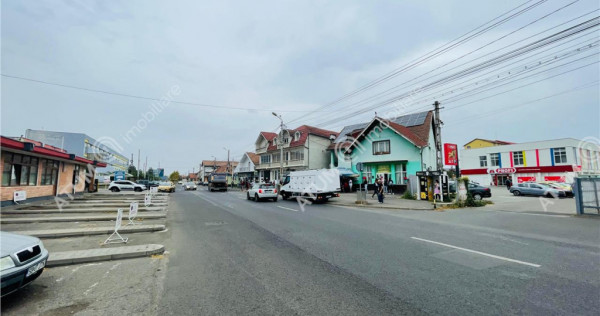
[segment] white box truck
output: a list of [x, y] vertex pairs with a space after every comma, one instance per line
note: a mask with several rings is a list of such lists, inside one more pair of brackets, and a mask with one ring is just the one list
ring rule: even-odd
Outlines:
[[303, 197], [312, 201], [320, 201], [324, 202], [333, 197], [338, 197], [341, 190], [339, 170], [335, 169], [319, 169], [315, 170], [293, 171], [286, 177], [280, 189], [280, 194], [284, 200], [293, 197]]

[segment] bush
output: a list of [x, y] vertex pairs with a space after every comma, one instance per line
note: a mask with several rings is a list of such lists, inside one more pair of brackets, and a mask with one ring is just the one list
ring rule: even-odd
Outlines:
[[411, 194], [407, 189], [401, 197], [404, 199], [412, 200], [416, 200], [415, 196]]

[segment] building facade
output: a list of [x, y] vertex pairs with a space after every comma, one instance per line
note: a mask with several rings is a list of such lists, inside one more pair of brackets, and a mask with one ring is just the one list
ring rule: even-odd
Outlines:
[[465, 149], [472, 149], [488, 147], [497, 146], [508, 145], [513, 144], [515, 143], [497, 140], [490, 140], [478, 138], [476, 138], [469, 142], [462, 147]]
[[462, 150], [459, 155], [459, 163], [462, 175], [468, 176], [470, 180], [486, 185], [504, 185], [509, 178], [513, 183], [551, 181], [572, 183], [574, 177], [580, 174], [598, 174], [600, 165], [600, 153], [597, 145], [571, 138], [550, 140]]
[[[110, 141], [100, 142], [85, 134], [81, 133], [75, 133], [37, 130], [27, 129], [25, 138], [30, 139], [59, 148], [63, 149], [78, 156], [92, 160], [101, 161], [108, 165], [104, 168], [98, 168], [97, 172], [105, 174], [111, 173], [115, 171], [127, 171], [129, 164], [129, 160], [119, 152], [120, 148], [112, 148], [108, 146]], [[121, 146], [113, 140], [114, 144], [109, 144], [115, 147]]]
[[258, 174], [255, 169], [256, 165], [258, 165], [260, 158], [257, 154], [250, 152], [246, 152], [241, 158], [239, 163], [236, 167], [234, 171], [234, 176], [238, 179], [243, 179], [253, 181], [258, 181], [257, 176]]
[[[237, 167], [238, 163], [237, 161], [227, 161], [207, 160], [203, 160], [200, 166], [200, 170], [198, 173], [199, 180], [203, 182], [208, 182], [210, 177], [212, 173], [225, 173], [232, 174], [234, 169]], [[231, 182], [231, 176], [228, 176], [228, 182]]]
[[26, 199], [24, 202], [37, 199], [77, 194], [88, 190], [89, 184], [94, 182], [96, 166], [100, 168], [107, 166], [104, 163], [87, 159], [68, 152], [59, 148], [33, 141], [22, 141], [1, 136], [1, 140], [0, 169], [2, 173], [1, 192], [1, 201], [3, 206], [13, 204], [15, 193], [25, 192]]
[[[256, 154], [260, 157], [258, 165], [254, 167], [258, 173], [258, 180], [267, 182], [277, 180], [287, 173], [291, 171], [314, 169], [328, 168], [330, 162], [328, 148], [334, 139], [338, 136], [337, 132], [317, 128], [310, 126], [304, 125], [294, 129], [283, 129], [281, 143], [278, 140], [279, 135], [275, 133], [265, 132], [261, 132], [255, 142]], [[283, 149], [283, 164], [281, 158], [281, 149]], [[283, 175], [280, 175], [280, 169], [283, 165]]]
[[[403, 116], [390, 121], [376, 116], [370, 123], [353, 125], [345, 127], [340, 134], [329, 148], [330, 154], [331, 168], [351, 169], [358, 176], [355, 183], [363, 183], [363, 177], [369, 184], [374, 183], [375, 179], [380, 177], [386, 180], [392, 180], [394, 184], [406, 184], [409, 176], [415, 176], [418, 171], [433, 170], [437, 169], [436, 162], [435, 131], [433, 127], [433, 111], [429, 111]], [[357, 163], [362, 163], [363, 171], [357, 169]]]

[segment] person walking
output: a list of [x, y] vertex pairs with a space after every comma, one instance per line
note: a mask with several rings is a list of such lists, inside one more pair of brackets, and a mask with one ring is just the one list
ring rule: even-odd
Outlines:
[[383, 181], [383, 191], [386, 195], [388, 192], [388, 181], [384, 179], [382, 179]]
[[388, 190], [392, 192], [391, 194], [393, 195], [394, 194], [392, 188], [393, 182], [391, 178], [388, 181]]
[[511, 190], [510, 189], [512, 186], [512, 180], [509, 178], [507, 178], [505, 182], [507, 189], [507, 190]]
[[378, 191], [378, 199], [379, 203], [383, 204], [384, 200], [384, 187], [383, 182], [381, 186], [380, 184], [378, 187], [377, 193]]
[[374, 196], [378, 194], [380, 183], [378, 177], [375, 181], [375, 186], [374, 191], [372, 195], [372, 199], [374, 199]]
[[352, 190], [353, 182], [351, 178], [348, 182], [349, 187], [349, 191], [352, 192]]
[[441, 197], [439, 183], [438, 181], [435, 182], [434, 191], [434, 199], [437, 200], [441, 200]]

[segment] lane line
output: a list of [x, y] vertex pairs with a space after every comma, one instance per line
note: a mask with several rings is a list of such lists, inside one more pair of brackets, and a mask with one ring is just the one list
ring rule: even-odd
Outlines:
[[279, 206], [276, 206], [279, 208], [289, 210], [296, 212], [300, 211], [295, 209]]
[[487, 253], [469, 249], [455, 246], [451, 245], [430, 240], [420, 238], [416, 237], [411, 237], [411, 239], [413, 239], [421, 241], [435, 244], [455, 249], [464, 251], [481, 255], [497, 259], [506, 261], [520, 264], [538, 268], [542, 265], [527, 262], [508, 258]]

